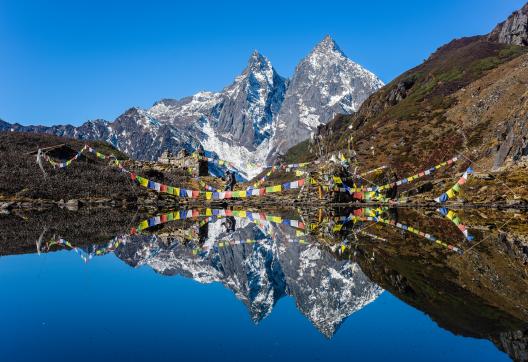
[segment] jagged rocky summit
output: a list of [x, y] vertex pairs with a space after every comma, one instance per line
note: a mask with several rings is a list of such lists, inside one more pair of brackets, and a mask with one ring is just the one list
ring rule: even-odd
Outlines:
[[0, 121], [0, 130], [39, 132], [80, 139], [93, 139], [109, 141], [120, 150], [135, 158], [151, 160], [155, 159], [166, 149], [174, 152], [183, 147], [191, 151], [200, 145], [220, 158], [231, 161], [250, 178], [260, 172], [262, 165], [269, 163], [280, 153], [284, 153], [288, 148], [309, 137], [318, 125], [327, 123], [336, 114], [348, 114], [355, 111], [368, 96], [384, 85], [373, 73], [347, 58], [332, 39], [327, 35], [297, 66], [291, 80], [280, 76], [266, 57], [256, 51], [251, 54], [247, 66], [234, 82], [219, 92], [200, 92], [192, 96], [180, 99], [164, 99], [156, 103], [149, 109], [131, 108], [112, 122], [101, 120], [89, 121], [78, 127], [63, 125], [50, 127], [38, 126], [23, 126]]
[[505, 21], [498, 24], [488, 36], [489, 40], [501, 43], [523, 46], [528, 46], [528, 2], [520, 9], [512, 13]]

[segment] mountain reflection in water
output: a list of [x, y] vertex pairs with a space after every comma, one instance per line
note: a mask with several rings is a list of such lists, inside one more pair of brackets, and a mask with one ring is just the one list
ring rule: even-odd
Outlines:
[[[35, 217], [38, 223], [26, 225], [23, 233], [12, 216], [2, 218], [6, 240], [2, 240], [2, 254], [34, 253], [35, 240], [39, 254], [67, 248], [72, 249], [85, 261], [111, 253], [134, 268], [146, 265], [159, 274], [170, 276], [179, 275], [203, 283], [219, 282], [234, 293], [246, 306], [253, 321], [257, 323], [269, 316], [277, 302], [286, 295], [294, 298], [297, 309], [326, 337], [331, 338], [346, 318], [373, 302], [386, 290], [404, 302], [426, 313], [440, 326], [459, 335], [488, 339], [515, 360], [527, 360], [528, 295], [526, 215], [522, 213], [474, 210], [451, 211], [378, 209], [360, 209], [257, 212], [245, 210], [225, 210], [203, 209], [173, 211], [150, 217], [106, 215], [104, 221], [89, 221], [92, 215], [75, 216], [68, 227], [69, 215], [56, 216], [42, 215]], [[12, 247], [12, 240], [17, 240], [18, 249]], [[81, 224], [86, 225], [83, 232], [77, 226]], [[114, 233], [105, 243], [100, 241]], [[87, 243], [93, 237], [99, 241]]]

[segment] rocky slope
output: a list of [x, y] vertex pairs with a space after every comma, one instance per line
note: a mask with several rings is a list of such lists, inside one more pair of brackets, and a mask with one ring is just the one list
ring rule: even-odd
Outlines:
[[279, 152], [283, 152], [289, 147], [309, 137], [316, 127], [327, 122], [337, 113], [350, 113], [356, 110], [365, 98], [384, 84], [371, 73], [346, 57], [330, 37], [325, 37], [297, 67], [291, 81], [279, 76], [267, 58], [255, 51], [250, 57], [246, 68], [231, 84], [219, 92], [202, 92], [179, 100], [165, 99], [158, 102], [148, 109], [131, 108], [112, 122], [101, 120], [90, 121], [78, 127], [68, 126], [23, 126], [0, 121], [0, 130], [9, 130], [46, 133], [73, 138], [105, 140], [136, 159], [154, 160], [166, 149], [176, 151], [182, 147], [190, 150], [202, 145], [208, 151], [232, 162], [250, 178], [258, 173], [261, 168], [253, 166], [273, 159]]

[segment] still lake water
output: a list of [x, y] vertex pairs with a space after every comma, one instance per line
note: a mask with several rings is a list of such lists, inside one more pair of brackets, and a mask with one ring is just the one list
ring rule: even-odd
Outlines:
[[[424, 255], [436, 254], [430, 263], [464, 257], [445, 248], [435, 246], [426, 240], [414, 241], [403, 230], [357, 220], [344, 227], [334, 215], [314, 227], [308, 222], [293, 228], [287, 218], [255, 222], [255, 217], [244, 215], [204, 219], [197, 215], [191, 219], [165, 222], [163, 217], [151, 221], [152, 228], [118, 237], [108, 244], [85, 245], [73, 251], [64, 244], [53, 245], [53, 240], [60, 240], [57, 235], [43, 236], [37, 252], [0, 256], [0, 283], [2, 290], [0, 301], [0, 361], [90, 361], [97, 360], [128, 361], [268, 361], [276, 360], [305, 361], [349, 360], [372, 361], [398, 360], [405, 361], [498, 361], [511, 359], [487, 336], [505, 332], [489, 320], [502, 317], [501, 312], [490, 316], [488, 309], [483, 308], [486, 314], [458, 324], [449, 314], [459, 315], [451, 303], [442, 306], [443, 297], [433, 300], [415, 286], [409, 273], [407, 286], [401, 287], [403, 277], [394, 283], [398, 288], [387, 292], [374, 278], [383, 284], [384, 273], [393, 273], [394, 260], [384, 260], [382, 248], [392, 233], [412, 244], [411, 253], [431, 247]], [[469, 337], [482, 321], [486, 326], [478, 338]], [[426, 312], [419, 309], [422, 305], [441, 324], [455, 330], [442, 329]], [[427, 268], [420, 255], [413, 255], [416, 262]], [[322, 246], [328, 238], [336, 240], [335, 245]], [[472, 295], [482, 305], [491, 303]], [[410, 295], [413, 306], [403, 301]], [[456, 244], [468, 248], [462, 240]]]

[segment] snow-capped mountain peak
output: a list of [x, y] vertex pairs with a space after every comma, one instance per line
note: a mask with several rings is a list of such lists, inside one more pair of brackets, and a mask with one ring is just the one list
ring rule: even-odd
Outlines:
[[272, 65], [268, 58], [261, 54], [256, 50], [254, 50], [249, 59], [247, 69], [253, 74], [257, 77], [263, 76], [262, 82], [265, 80], [272, 83], [273, 79], [272, 80], [274, 70]]
[[364, 100], [371, 94], [383, 86], [383, 82], [372, 73], [348, 58], [329, 35], [322, 40], [313, 49], [297, 66], [288, 88], [283, 105], [276, 121], [276, 131], [274, 135], [274, 152], [284, 152], [301, 140], [308, 139], [318, 125], [326, 123], [337, 114], [348, 114], [356, 111]]
[[334, 40], [330, 35], [326, 35], [312, 50], [306, 58], [312, 58], [317, 55], [329, 54], [333, 54], [337, 56], [341, 56], [346, 57], [345, 55]]
[[201, 91], [192, 96], [176, 99], [164, 99], [157, 102], [149, 109], [131, 108], [112, 122], [88, 122], [79, 127], [65, 126], [43, 127], [32, 127], [16, 126], [17, 131], [44, 132], [82, 139], [102, 139], [108, 141], [134, 158], [155, 160], [166, 148], [176, 153], [180, 148], [192, 149], [201, 144], [206, 150], [215, 153], [218, 157], [232, 162], [249, 177], [255, 176], [261, 169], [253, 165], [270, 163], [279, 153], [283, 153], [292, 146], [308, 138], [318, 125], [326, 123], [338, 113], [347, 114], [355, 111], [365, 99], [383, 85], [375, 75], [346, 57], [331, 36], [326, 36], [297, 66], [291, 79], [283, 78], [277, 73], [269, 59], [257, 51], [251, 53], [245, 67], [230, 85], [217, 92]]

